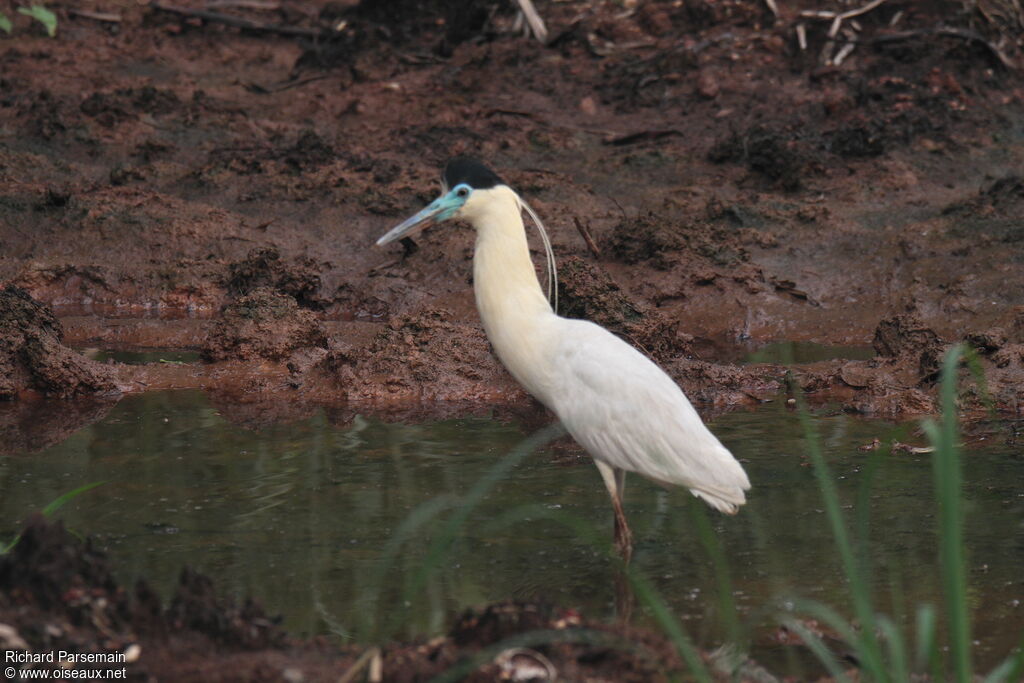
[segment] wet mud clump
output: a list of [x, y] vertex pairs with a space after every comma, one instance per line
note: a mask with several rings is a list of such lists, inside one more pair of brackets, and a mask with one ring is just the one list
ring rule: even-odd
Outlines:
[[649, 260], [651, 265], [660, 270], [666, 270], [673, 265], [674, 259], [670, 258], [670, 254], [681, 249], [683, 245], [680, 236], [666, 225], [666, 221], [652, 212], [648, 212], [632, 219], [624, 219], [615, 225], [607, 242], [607, 250], [617, 260], [625, 264], [633, 265]]
[[393, 320], [366, 346], [355, 348], [341, 345], [333, 349], [322, 364], [344, 387], [350, 399], [376, 399], [473, 400], [514, 396], [522, 398], [525, 394], [498, 363], [480, 326], [452, 321], [453, 315], [445, 309], [427, 310], [421, 313], [402, 316]]
[[772, 182], [777, 183], [786, 191], [795, 191], [801, 188], [801, 180], [806, 162], [796, 148], [794, 136], [761, 126], [756, 126], [742, 133], [735, 133], [715, 143], [708, 154], [708, 160], [716, 164], [731, 163], [743, 163], [750, 170]]
[[997, 408], [1008, 409], [1018, 415], [1024, 414], [1024, 306], [1019, 306], [1007, 313], [990, 328], [982, 332], [967, 335], [964, 341], [977, 355], [985, 372], [986, 386], [984, 391], [974, 383], [969, 373], [964, 373], [962, 384], [966, 384], [965, 394], [974, 399], [976, 404], [985, 404], [989, 401], [994, 402]]
[[872, 346], [880, 358], [887, 359], [894, 365], [906, 365], [910, 373], [908, 381], [924, 382], [934, 378], [939, 369], [946, 345], [932, 329], [925, 325], [921, 319], [913, 314], [900, 314], [881, 321], [875, 331]]
[[680, 385], [691, 400], [721, 409], [733, 406], [755, 404], [772, 399], [785, 388], [785, 368], [774, 365], [726, 365], [696, 359], [680, 358], [667, 367], [668, 372]]
[[[465, 611], [456, 621], [447, 635], [418, 648], [387, 649], [384, 654], [385, 670], [395, 670], [394, 681], [425, 681], [458, 667], [467, 673], [463, 681], [478, 683], [507, 680], [520, 681], [573, 681], [612, 680], [624, 683], [670, 680], [670, 671], [678, 671], [682, 666], [678, 656], [659, 638], [632, 629], [588, 623], [574, 610], [560, 609], [544, 603], [521, 601], [507, 601]], [[515, 647], [505, 644], [508, 640], [539, 633], [547, 634], [542, 644], [526, 647]], [[629, 648], [620, 646], [629, 639]]]
[[321, 284], [317, 266], [312, 259], [302, 258], [291, 260], [282, 259], [278, 250], [273, 247], [253, 249], [243, 260], [230, 264], [226, 286], [229, 296], [238, 297], [250, 294], [260, 288], [268, 288], [293, 298], [303, 307], [317, 309], [322, 308], [322, 303], [317, 297]]
[[970, 198], [947, 206], [942, 213], [956, 220], [950, 229], [951, 236], [965, 238], [972, 241], [991, 242], [1007, 244], [1024, 242], [1024, 226], [1019, 219], [1024, 210], [1024, 179], [1019, 175], [1011, 174], [999, 178]]
[[119, 392], [112, 370], [79, 354], [62, 343], [64, 329], [49, 308], [35, 301], [23, 290], [13, 285], [0, 291], [0, 400], [12, 400], [32, 393], [62, 398], [80, 395], [113, 395]]
[[[811, 396], [838, 398], [849, 411], [895, 417], [936, 412], [941, 365], [954, 343], [941, 337], [914, 312], [894, 315], [880, 321], [876, 328], [872, 344], [878, 356], [870, 360], [839, 360], [822, 362], [796, 369], [795, 373], [803, 390]], [[987, 330], [967, 334], [962, 341], [974, 355], [961, 366], [958, 385], [960, 408], [968, 413], [995, 409], [1019, 415], [1024, 405], [1024, 307], [1017, 307]], [[979, 370], [985, 381], [980, 384], [976, 375]]]
[[266, 360], [280, 362], [290, 360], [296, 353], [312, 351], [327, 352], [328, 337], [315, 314], [300, 307], [294, 298], [265, 287], [261, 287], [227, 305], [205, 341], [201, 350], [202, 358], [207, 361], [242, 360]]
[[874, 359], [865, 361], [834, 361], [821, 364], [825, 369], [811, 368], [801, 372], [799, 381], [803, 389], [811, 395], [837, 390], [846, 409], [855, 412], [890, 416], [922, 414], [936, 411], [936, 381], [943, 356], [950, 345], [944, 341], [914, 313], [901, 313], [882, 320], [876, 327], [873, 346], [878, 355]]
[[589, 320], [602, 326], [637, 346], [649, 355], [659, 359], [666, 359], [687, 352], [690, 339], [678, 332], [678, 323], [667, 318], [654, 309], [630, 299], [607, 272], [577, 256], [571, 256], [562, 260], [559, 269], [559, 285], [558, 294], [559, 314], [565, 317]]

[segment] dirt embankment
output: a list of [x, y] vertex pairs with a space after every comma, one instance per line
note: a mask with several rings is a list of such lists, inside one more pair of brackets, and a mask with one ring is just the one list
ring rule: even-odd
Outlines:
[[[668, 367], [694, 397], [724, 406], [759, 400], [782, 387], [783, 369], [723, 364], [733, 345], [784, 339], [867, 345], [881, 322], [911, 311], [942, 340], [979, 340], [1000, 408], [1019, 411], [1011, 309], [1024, 299], [1020, 270], [1023, 143], [1019, 40], [993, 15], [966, 12], [962, 3], [889, 2], [856, 17], [830, 45], [827, 22], [753, 0], [675, 3], [651, 0], [626, 13], [603, 3], [539, 3], [552, 32], [547, 47], [512, 34], [509, 9], [425, 2], [314, 4], [299, 12], [244, 7], [207, 16], [126, 5], [117, 24], [64, 12], [57, 41], [38, 36], [26, 23], [1, 44], [0, 277], [67, 317], [67, 344], [203, 348], [204, 366], [85, 369], [18, 379], [8, 396], [34, 385], [47, 395], [192, 386], [263, 399], [276, 395], [312, 400], [525, 399], [492, 358], [472, 307], [470, 264], [472, 236], [464, 226], [449, 223], [388, 252], [372, 248], [374, 237], [434, 196], [438, 169], [452, 153], [473, 153], [487, 160], [538, 209], [552, 230], [562, 273], [563, 313], [596, 319]], [[933, 393], [926, 368], [913, 378], [884, 352], [877, 360], [803, 370], [805, 388], [838, 392], [850, 409], [897, 415], [932, 410]], [[1007, 330], [1006, 342], [985, 336], [993, 325]], [[825, 0], [802, 9], [837, 10]], [[238, 30], [242, 19], [265, 28]]]

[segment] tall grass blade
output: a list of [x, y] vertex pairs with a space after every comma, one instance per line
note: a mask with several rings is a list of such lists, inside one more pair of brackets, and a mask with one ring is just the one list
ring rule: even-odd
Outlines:
[[[88, 491], [107, 483], [106, 481], [99, 481], [86, 484], [63, 494], [46, 505], [41, 511], [44, 517], [51, 517], [56, 511], [75, 498]], [[20, 533], [5, 546], [0, 547], [0, 555], [8, 553], [15, 547], [22, 537]]]
[[852, 646], [857, 642], [857, 634], [852, 625], [837, 612], [823, 603], [814, 601], [795, 599], [793, 604], [797, 611], [804, 613], [824, 623], [835, 632], [843, 640]]
[[889, 670], [892, 674], [893, 680], [899, 682], [910, 681], [910, 672], [908, 664], [907, 653], [903, 635], [897, 625], [888, 617], [884, 615], [878, 615], [878, 626], [885, 639], [889, 656]]
[[962, 490], [962, 475], [957, 439], [956, 387], [957, 371], [962, 355], [962, 348], [956, 345], [947, 354], [943, 364], [941, 390], [942, 417], [939, 425], [929, 419], [923, 426], [935, 450], [933, 460], [936, 494], [938, 499], [939, 549], [944, 598], [947, 614], [949, 633], [949, 650], [951, 655], [954, 678], [958, 683], [967, 683], [971, 680], [970, 641], [970, 620], [968, 606], [963, 534]]
[[859, 637], [851, 645], [856, 646], [861, 666], [873, 680], [881, 682], [889, 680], [878, 638], [869, 585], [862, 572], [845, 524], [835, 483], [821, 451], [819, 436], [802, 394], [795, 382], [790, 377], [790, 386], [797, 399], [799, 419], [816, 479], [823, 497], [831, 531], [839, 553], [845, 575], [850, 585], [854, 610], [861, 627]]
[[728, 641], [732, 643], [739, 643], [742, 635], [734, 599], [730, 572], [727, 559], [720, 542], [712, 526], [703, 501], [691, 496], [689, 499], [691, 514], [694, 521], [700, 541], [711, 559], [716, 582], [717, 594], [717, 601], [721, 617], [724, 622]]
[[607, 542], [607, 537], [602, 537], [592, 524], [576, 516], [561, 510], [553, 510], [537, 504], [531, 504], [518, 507], [489, 522], [485, 528], [488, 532], [528, 519], [532, 520], [545, 518], [568, 527], [579, 537], [595, 547], [605, 547], [609, 558], [618, 565], [619, 571], [623, 572], [633, 588], [634, 594], [641, 604], [649, 610], [660, 628], [670, 639], [677, 652], [695, 678], [702, 683], [711, 683], [712, 677], [692, 642], [672, 613], [666, 601], [653, 585], [629, 565], [624, 564], [621, 558]]
[[646, 578], [628, 567], [626, 571], [637, 599], [650, 610], [652, 615], [660, 628], [667, 634], [676, 650], [698, 682], [705, 683], [712, 683], [712, 678], [705, 666], [703, 661], [678, 621], [672, 614], [666, 602]]
[[106, 481], [98, 481], [87, 484], [65, 493], [52, 501], [42, 509], [42, 514], [47, 517], [52, 516], [56, 511], [75, 498], [84, 493], [107, 483]]
[[785, 625], [800, 637], [808, 648], [826, 668], [835, 681], [842, 683], [850, 683], [850, 679], [846, 675], [846, 671], [833, 654], [820, 638], [797, 620], [788, 620]]
[[938, 676], [940, 664], [940, 654], [937, 646], [936, 633], [936, 615], [935, 608], [931, 605], [925, 604], [918, 607], [915, 626], [916, 640], [914, 667], [916, 671], [924, 671], [930, 667], [934, 675]]
[[482, 477], [472, 487], [438, 534], [432, 540], [426, 556], [419, 570], [413, 577], [406, 591], [407, 600], [420, 592], [429, 578], [444, 558], [448, 556], [458, 534], [472, 511], [489, 492], [516, 466], [528, 456], [564, 433], [564, 428], [557, 422], [539, 430], [524, 440], [507, 456], [501, 459]]
[[984, 683], [1000, 683], [1024, 680], [1024, 641], [1018, 647], [1018, 651], [1009, 657], [1001, 663], [984, 679]]

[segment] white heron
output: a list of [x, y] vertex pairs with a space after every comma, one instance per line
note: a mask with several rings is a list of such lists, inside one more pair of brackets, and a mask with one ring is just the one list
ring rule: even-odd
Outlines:
[[[548, 300], [557, 290], [553, 253], [544, 226], [527, 204], [491, 170], [472, 158], [454, 158], [445, 165], [442, 196], [377, 240], [381, 246], [410, 235], [428, 225], [456, 217], [467, 220], [477, 230], [473, 263], [475, 299], [486, 334], [501, 362], [519, 383], [559, 418], [567, 430], [593, 457], [611, 497], [615, 516], [615, 543], [628, 558], [633, 540], [622, 506], [625, 472], [635, 472], [662, 485], [682, 485], [716, 509], [733, 515], [744, 502], [749, 480], [741, 465], [704, 424], [681, 389], [661, 368], [623, 340], [593, 322], [558, 317]], [[529, 212], [543, 239], [547, 258], [548, 296], [543, 293], [530, 254], [521, 211]]]

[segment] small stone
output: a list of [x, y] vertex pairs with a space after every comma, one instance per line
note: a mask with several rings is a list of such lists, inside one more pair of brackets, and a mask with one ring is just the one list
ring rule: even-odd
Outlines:
[[697, 78], [697, 92], [703, 97], [709, 99], [714, 99], [720, 93], [720, 85], [718, 80], [713, 73], [708, 70], [701, 70]]

